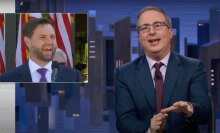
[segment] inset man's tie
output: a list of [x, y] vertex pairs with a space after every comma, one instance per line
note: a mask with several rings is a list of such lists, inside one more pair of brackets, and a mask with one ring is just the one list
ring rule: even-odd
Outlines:
[[39, 73], [40, 73], [41, 77], [39, 82], [47, 82], [47, 80], [45, 76], [45, 75], [47, 71], [47, 69], [45, 68], [41, 68], [36, 71]]

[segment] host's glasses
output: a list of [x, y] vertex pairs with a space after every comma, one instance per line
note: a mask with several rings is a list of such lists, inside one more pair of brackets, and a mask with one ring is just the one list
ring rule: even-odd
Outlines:
[[157, 22], [155, 22], [152, 24], [144, 24], [140, 26], [137, 27], [138, 34], [139, 32], [143, 33], [146, 33], [150, 31], [151, 26], [152, 26], [154, 30], [161, 30], [163, 26], [167, 26], [169, 28], [165, 22], [155, 21]]

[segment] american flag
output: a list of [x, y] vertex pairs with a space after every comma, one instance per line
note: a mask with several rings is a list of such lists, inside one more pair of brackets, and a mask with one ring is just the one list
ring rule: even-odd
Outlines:
[[4, 14], [0, 14], [0, 74], [5, 72], [5, 66], [6, 68], [5, 61], [5, 51], [4, 36], [4, 29], [3, 31], [4, 27], [3, 29], [4, 25]]
[[40, 13], [21, 13], [20, 16], [19, 24], [18, 33], [17, 45], [15, 61], [15, 65], [16, 67], [21, 65], [25, 63], [29, 57], [29, 53], [26, 48], [24, 42], [22, 34], [22, 28], [25, 23], [29, 21], [28, 20], [35, 18], [41, 18], [42, 16], [42, 14]]
[[71, 23], [71, 14], [69, 13], [51, 13], [49, 14], [49, 18], [54, 24], [55, 29], [57, 44], [58, 48], [62, 49], [65, 53], [67, 56], [67, 66], [69, 67], [73, 67], [72, 49], [72, 40]]

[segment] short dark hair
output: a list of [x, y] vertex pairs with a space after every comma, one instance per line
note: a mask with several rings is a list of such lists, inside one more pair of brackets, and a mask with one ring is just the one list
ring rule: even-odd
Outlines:
[[140, 17], [145, 11], [149, 11], [152, 10], [157, 11], [163, 14], [165, 18], [165, 22], [168, 28], [172, 28], [171, 20], [169, 16], [160, 8], [152, 6], [148, 6], [146, 7], [145, 7], [142, 9], [141, 10], [138, 14], [137, 19], [137, 27], [138, 25], [138, 21]]
[[28, 36], [26, 37], [31, 38], [36, 27], [41, 24], [49, 24], [53, 27], [54, 27], [52, 22], [47, 19], [43, 18], [35, 18], [28, 21], [28, 22], [23, 25], [22, 32], [23, 37]]

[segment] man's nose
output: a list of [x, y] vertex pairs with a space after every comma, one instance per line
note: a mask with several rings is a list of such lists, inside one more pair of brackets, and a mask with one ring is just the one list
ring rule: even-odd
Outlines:
[[154, 27], [152, 25], [149, 30], [149, 34], [155, 34], [156, 33]]
[[49, 44], [54, 43], [54, 39], [50, 38], [47, 38], [46, 40], [46, 44], [47, 43]]

